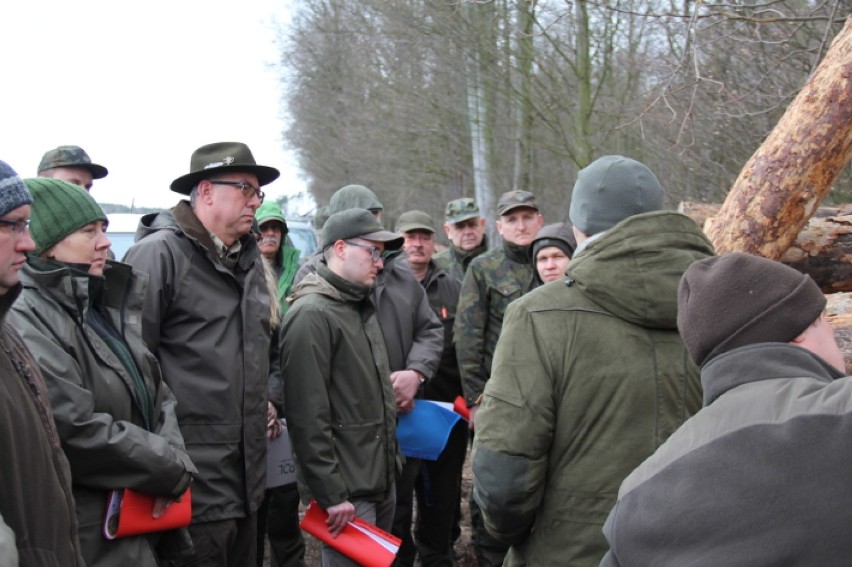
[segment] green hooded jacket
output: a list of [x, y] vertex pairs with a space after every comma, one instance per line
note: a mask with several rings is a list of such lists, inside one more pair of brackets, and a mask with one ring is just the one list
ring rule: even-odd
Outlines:
[[393, 487], [397, 469], [396, 412], [387, 355], [374, 308], [369, 298], [371, 288], [350, 282], [333, 273], [324, 262], [319, 262], [316, 274], [310, 274], [296, 286], [281, 332], [281, 365], [284, 382], [284, 399], [298, 402], [285, 404], [285, 415], [297, 465], [297, 476], [303, 500], [314, 498], [324, 509], [348, 500], [378, 501], [385, 499]]
[[477, 417], [473, 459], [474, 495], [484, 514], [487, 529], [512, 546], [503, 565], [598, 565], [608, 547], [601, 531], [622, 480], [702, 405], [698, 368], [690, 360], [676, 327], [677, 285], [690, 263], [713, 255], [712, 244], [690, 218], [666, 211], [631, 216], [594, 240], [572, 260], [567, 272], [568, 279], [555, 281], [533, 291], [508, 307], [491, 373]]

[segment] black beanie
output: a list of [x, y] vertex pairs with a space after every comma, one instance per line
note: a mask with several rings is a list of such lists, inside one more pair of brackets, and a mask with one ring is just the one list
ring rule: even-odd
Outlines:
[[723, 353], [746, 345], [765, 342], [791, 342], [819, 317], [826, 305], [826, 298], [811, 277], [781, 263], [761, 257], [735, 252], [694, 262], [685, 272], [678, 289], [678, 328], [691, 358], [698, 366]]

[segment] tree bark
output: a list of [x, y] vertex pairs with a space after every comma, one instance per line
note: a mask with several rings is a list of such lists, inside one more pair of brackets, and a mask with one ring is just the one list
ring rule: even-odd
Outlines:
[[852, 16], [848, 16], [844, 27], [833, 42], [825, 57], [765, 141], [744, 167], [724, 203], [720, 212], [706, 230], [718, 253], [743, 251], [779, 260], [796, 238], [852, 156]]

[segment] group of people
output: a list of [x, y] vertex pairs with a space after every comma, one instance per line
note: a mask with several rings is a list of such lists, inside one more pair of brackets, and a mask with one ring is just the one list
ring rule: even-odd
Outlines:
[[[87, 190], [109, 172], [74, 145], [46, 152], [37, 178], [23, 179], [0, 161], [0, 364], [4, 369], [0, 391], [0, 565], [143, 565], [260, 566], [268, 536], [272, 565], [305, 565], [298, 509], [311, 500], [326, 512], [328, 530], [336, 536], [357, 516], [402, 538], [396, 565], [452, 566], [461, 513], [461, 473], [471, 438], [474, 487], [469, 506], [478, 565], [665, 565], [844, 564], [849, 554], [845, 495], [846, 427], [852, 424], [852, 384], [824, 313], [826, 299], [811, 279], [777, 262], [739, 253], [717, 256], [703, 231], [688, 217], [665, 210], [665, 190], [644, 164], [621, 156], [603, 156], [578, 173], [566, 220], [547, 225], [533, 193], [513, 190], [499, 197], [495, 222], [502, 243], [489, 249], [483, 215], [470, 197], [448, 202], [442, 227], [451, 245], [437, 253], [438, 226], [427, 212], [404, 211], [391, 232], [382, 225], [383, 204], [367, 186], [349, 184], [333, 194], [320, 230], [318, 255], [303, 260], [288, 240], [286, 216], [261, 190], [280, 175], [275, 168], [258, 164], [245, 143], [221, 142], [199, 147], [170, 189], [186, 197], [170, 210], [143, 216], [133, 245], [121, 262], [109, 259], [108, 218]], [[153, 517], [183, 498], [191, 498], [192, 522], [184, 528], [108, 540], [102, 535], [107, 494], [128, 488], [154, 496]], [[463, 402], [469, 419], [456, 423], [436, 461], [402, 456], [396, 436], [397, 421], [420, 401]], [[266, 490], [266, 442], [289, 435], [298, 481]], [[353, 565], [346, 556], [323, 544], [323, 566]]]

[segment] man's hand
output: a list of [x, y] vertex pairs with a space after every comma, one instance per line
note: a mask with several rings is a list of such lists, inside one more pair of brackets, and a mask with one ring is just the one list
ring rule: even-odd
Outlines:
[[469, 426], [469, 430], [473, 431], [475, 428], [475, 416], [479, 408], [479, 404], [475, 404], [469, 408], [469, 418], [468, 422]]
[[282, 430], [280, 422], [278, 420], [277, 410], [271, 402], [268, 402], [267, 417], [267, 430], [266, 434], [268, 439], [274, 439], [278, 437], [282, 434]]
[[348, 522], [352, 521], [355, 517], [355, 507], [348, 500], [330, 507], [326, 511], [328, 514], [327, 525], [332, 536], [336, 538], [344, 528]]
[[[159, 497], [155, 497], [153, 511], [152, 515], [154, 519], [160, 518], [169, 506], [175, 502], [175, 501], [167, 497]], [[179, 501], [180, 499], [176, 500]]]
[[414, 406], [414, 398], [421, 383], [421, 374], [413, 370], [402, 370], [391, 373], [390, 377], [395, 397], [397, 412], [402, 413], [406, 413], [412, 410]]

